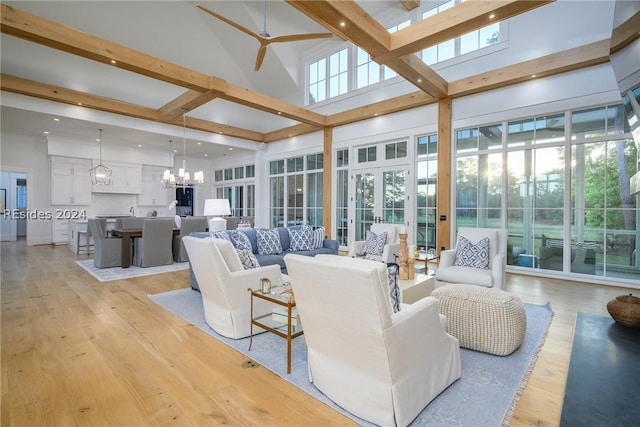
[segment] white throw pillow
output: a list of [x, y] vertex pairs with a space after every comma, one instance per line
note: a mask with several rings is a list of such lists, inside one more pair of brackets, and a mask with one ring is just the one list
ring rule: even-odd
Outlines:
[[314, 249], [322, 248], [325, 236], [325, 228], [323, 227], [319, 227], [312, 231], [311, 238], [311, 247]]

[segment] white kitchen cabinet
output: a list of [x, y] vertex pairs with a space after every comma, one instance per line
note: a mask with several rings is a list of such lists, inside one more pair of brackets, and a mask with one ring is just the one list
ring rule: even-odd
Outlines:
[[52, 220], [52, 224], [53, 228], [52, 233], [52, 240], [55, 245], [67, 244], [69, 239], [68, 232], [68, 220], [56, 219], [55, 220], [55, 216]]
[[87, 159], [69, 158], [63, 157], [51, 156], [51, 181], [52, 185], [51, 198], [51, 205], [91, 205], [91, 184], [89, 171], [93, 167], [91, 160]]
[[170, 194], [175, 192], [175, 190], [163, 188], [161, 184], [161, 180], [165, 168], [150, 166], [143, 166], [142, 173], [142, 191], [138, 198], [138, 206], [168, 206], [175, 198], [175, 193], [173, 198], [170, 198]]
[[110, 162], [108, 163], [103, 161], [103, 165], [109, 168], [112, 172], [110, 185], [93, 185], [92, 191], [95, 193], [108, 193], [131, 194], [140, 194], [142, 190], [142, 167], [138, 165], [114, 163]]

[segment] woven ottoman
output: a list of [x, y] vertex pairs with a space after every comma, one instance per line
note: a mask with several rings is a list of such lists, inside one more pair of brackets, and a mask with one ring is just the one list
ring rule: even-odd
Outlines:
[[440, 313], [447, 317], [447, 332], [458, 339], [461, 347], [502, 356], [510, 354], [522, 344], [526, 329], [526, 315], [523, 304], [517, 296], [502, 290], [474, 285], [452, 284], [435, 289], [430, 295], [438, 299]]

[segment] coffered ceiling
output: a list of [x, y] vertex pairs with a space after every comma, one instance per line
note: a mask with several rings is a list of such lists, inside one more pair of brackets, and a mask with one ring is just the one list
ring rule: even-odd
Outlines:
[[[255, 142], [269, 142], [363, 119], [428, 104], [447, 97], [454, 98], [530, 79], [532, 75], [546, 76], [607, 62], [612, 43], [608, 37], [558, 52], [533, 56], [528, 60], [478, 72], [471, 67], [462, 78], [448, 79], [415, 57], [417, 51], [494, 22], [547, 7], [553, 1], [468, 1], [390, 35], [385, 28], [406, 19], [419, 1], [341, 1], [269, 0], [266, 4], [268, 31], [273, 35], [331, 31], [335, 35], [330, 39], [271, 44], [260, 71], [253, 71], [258, 43], [252, 38], [196, 8], [198, 3], [258, 33], [264, 29], [264, 1], [114, 1], [8, 1], [2, 3], [2, 80], [3, 100], [2, 123], [3, 133], [19, 122], [37, 132], [54, 116], [45, 108], [26, 119], [17, 119], [27, 108], [7, 94], [16, 94], [61, 103], [69, 119], [82, 120], [84, 125], [70, 120], [56, 130], [60, 137], [81, 138], [82, 131], [66, 128], [66, 124], [94, 132], [106, 123], [133, 143], [166, 145], [169, 138], [181, 138], [184, 110], [191, 145], [198, 139], [208, 143], [188, 148], [189, 153], [223, 152], [230, 147], [251, 148]], [[304, 108], [304, 74], [301, 61], [317, 52], [343, 47], [346, 39], [363, 48], [378, 62], [394, 69], [406, 83], [396, 93], [383, 99], [361, 96], [359, 105], [341, 108], [339, 103]], [[104, 121], [94, 112], [105, 112], [122, 118], [122, 127], [116, 119]], [[637, 15], [629, 25], [637, 24]]]

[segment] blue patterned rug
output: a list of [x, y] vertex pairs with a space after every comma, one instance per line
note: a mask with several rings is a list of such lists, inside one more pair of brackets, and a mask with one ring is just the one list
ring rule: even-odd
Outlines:
[[[527, 329], [524, 341], [520, 348], [505, 358], [469, 350], [461, 349], [462, 377], [449, 387], [428, 405], [410, 425], [417, 426], [451, 427], [456, 426], [481, 426], [485, 427], [507, 425], [510, 419], [520, 394], [526, 385], [528, 377], [535, 364], [538, 352], [543, 344], [553, 314], [549, 305], [535, 305], [524, 303], [527, 316]], [[214, 332], [205, 322], [201, 294], [188, 288], [148, 296], [155, 302], [267, 368], [324, 403], [364, 426], [373, 425], [343, 410], [327, 398], [309, 382], [307, 371], [307, 359], [304, 335], [293, 340], [292, 351], [292, 374], [286, 374], [286, 340], [269, 333], [264, 333], [254, 336], [252, 350], [248, 352], [249, 338], [234, 340], [223, 337]]]
[[85, 259], [83, 260], [77, 260], [76, 263], [83, 268], [99, 281], [108, 281], [125, 279], [142, 276], [169, 272], [187, 269], [190, 267], [188, 262], [173, 263], [168, 265], [140, 268], [132, 264], [129, 268], [114, 267], [108, 268], [95, 268], [93, 259]]

